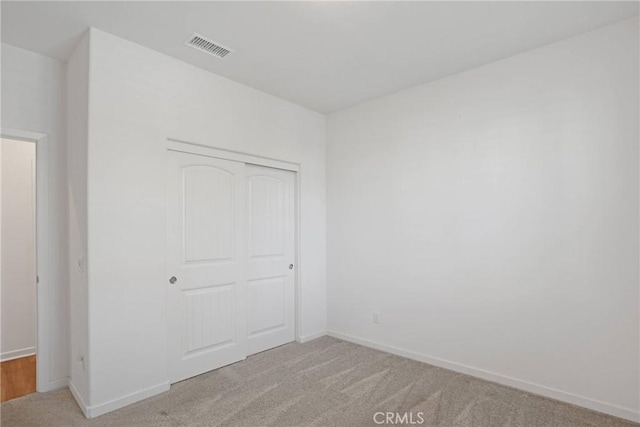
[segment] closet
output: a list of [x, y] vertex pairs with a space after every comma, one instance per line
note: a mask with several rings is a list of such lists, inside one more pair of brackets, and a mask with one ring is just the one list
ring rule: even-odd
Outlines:
[[169, 357], [169, 375], [172, 383], [239, 361], [250, 355], [293, 341], [295, 332], [295, 172], [205, 155], [167, 150], [167, 306]]

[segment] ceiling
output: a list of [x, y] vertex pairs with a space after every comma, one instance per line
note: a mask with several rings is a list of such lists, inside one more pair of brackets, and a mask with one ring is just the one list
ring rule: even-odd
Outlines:
[[[91, 1], [55, 2], [2, 1], [2, 42], [65, 60], [84, 31], [91, 26], [132, 41], [207, 70], [322, 113], [329, 113], [381, 96], [478, 66], [588, 31], [638, 14], [639, 2], [602, 2], [588, 1], [550, 2], [332, 2], [328, 1], [308, 2], [97, 2]], [[195, 31], [236, 51], [221, 60], [185, 46], [184, 42]]]

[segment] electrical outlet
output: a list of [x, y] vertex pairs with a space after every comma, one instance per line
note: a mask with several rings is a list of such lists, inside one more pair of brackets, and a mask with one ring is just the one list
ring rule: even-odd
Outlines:
[[380, 312], [374, 311], [373, 314], [373, 323], [378, 324], [380, 323]]

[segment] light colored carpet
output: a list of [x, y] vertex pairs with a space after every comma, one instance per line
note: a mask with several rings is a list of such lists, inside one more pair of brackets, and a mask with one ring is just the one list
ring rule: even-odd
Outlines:
[[173, 385], [168, 392], [92, 420], [85, 419], [67, 389], [24, 397], [2, 404], [2, 427], [26, 426], [107, 426], [111, 427], [176, 426], [375, 426], [373, 418], [376, 412], [411, 412], [415, 423], [420, 412], [425, 426], [639, 426], [632, 423], [436, 367], [328, 337], [324, 337], [305, 344], [292, 343], [251, 357], [243, 361]]

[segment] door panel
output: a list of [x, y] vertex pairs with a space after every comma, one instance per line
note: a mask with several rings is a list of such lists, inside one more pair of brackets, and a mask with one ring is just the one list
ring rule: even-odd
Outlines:
[[[252, 176], [248, 176], [250, 196], [249, 200], [250, 212], [250, 226], [249, 255], [254, 258], [264, 256], [284, 256], [284, 243], [286, 232], [286, 209], [287, 183], [269, 176], [261, 175]], [[268, 170], [255, 173], [274, 173]], [[255, 167], [250, 166], [250, 173]]]
[[184, 215], [184, 254], [186, 262], [228, 260], [232, 259], [233, 235], [233, 202], [234, 176], [225, 170], [210, 166], [197, 165], [183, 167]]
[[247, 353], [246, 338], [246, 286], [247, 272], [245, 236], [245, 164], [191, 154], [168, 151], [168, 192], [167, 206], [168, 250], [167, 256], [168, 276], [176, 276], [177, 282], [168, 285], [168, 303], [170, 379], [173, 383], [220, 367], [244, 359]]
[[285, 327], [286, 301], [286, 277], [279, 277], [275, 278], [250, 280], [248, 284], [248, 312], [250, 313], [248, 326], [250, 333], [254, 335], [278, 328]]
[[291, 172], [247, 164], [248, 245], [248, 284], [247, 288], [248, 300], [248, 353], [252, 354], [293, 341], [295, 332], [294, 321], [295, 317], [294, 302], [294, 270], [289, 269], [289, 264], [294, 265], [294, 249], [295, 175]]
[[233, 284], [213, 286], [200, 289], [184, 291], [185, 312], [186, 324], [183, 328], [186, 332], [186, 354], [191, 354], [233, 342], [234, 322], [234, 309]]

